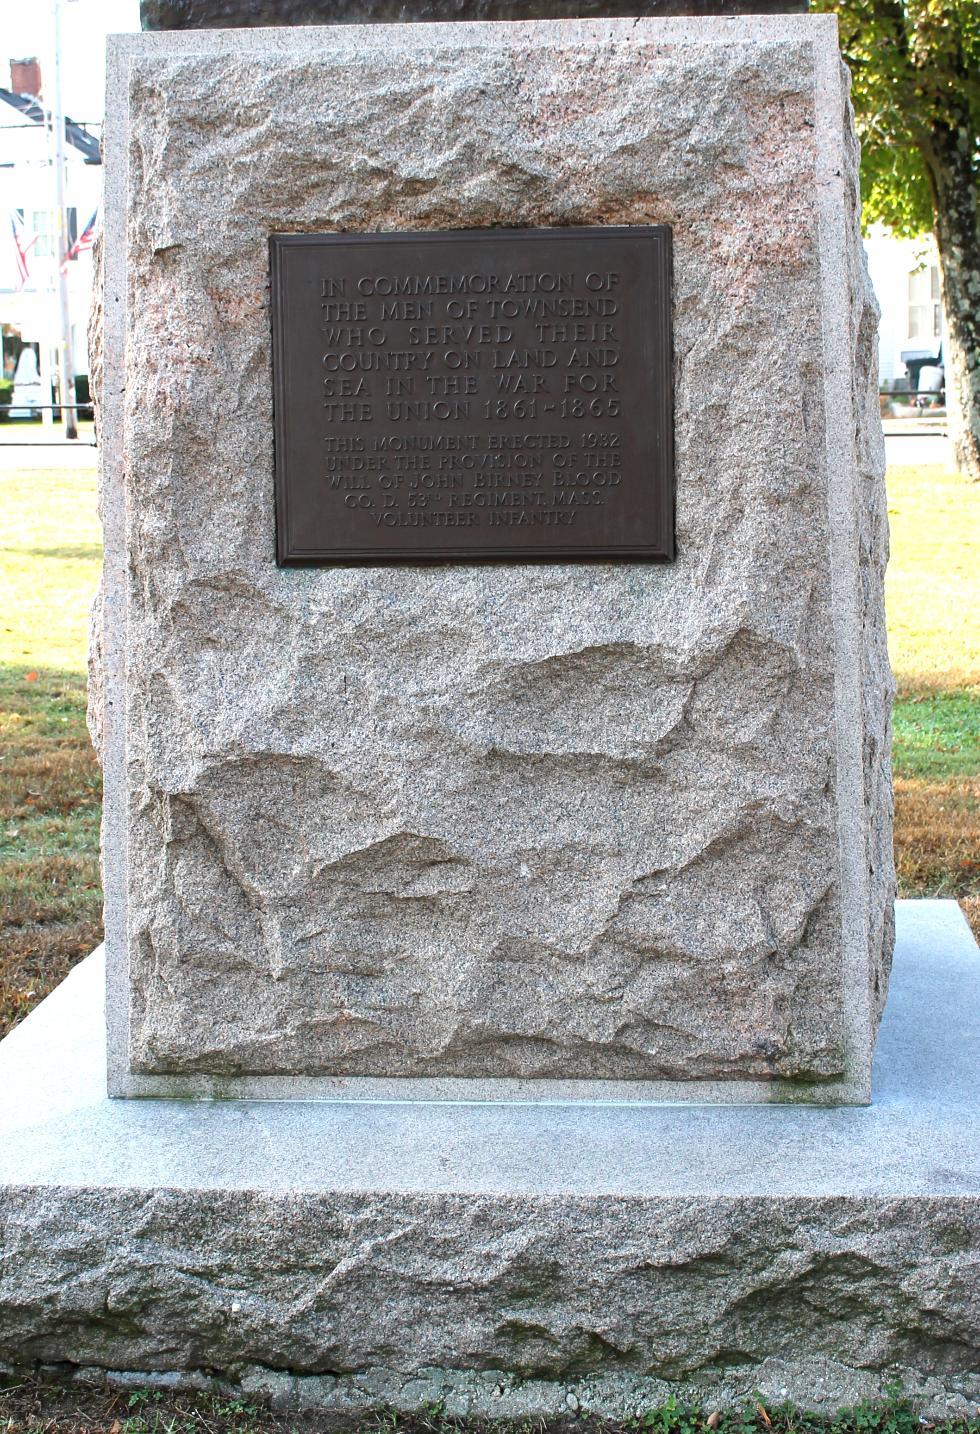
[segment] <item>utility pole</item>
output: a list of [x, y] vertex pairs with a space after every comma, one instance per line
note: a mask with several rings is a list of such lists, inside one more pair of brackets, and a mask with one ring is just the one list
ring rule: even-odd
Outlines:
[[65, 128], [61, 90], [60, 23], [60, 0], [53, 0], [53, 80], [50, 110], [55, 178], [56, 229], [57, 239], [55, 256], [59, 322], [58, 351], [59, 390], [64, 435], [68, 439], [78, 439], [78, 430], [75, 403], [74, 364], [69, 307], [67, 264], [68, 239], [65, 197]]

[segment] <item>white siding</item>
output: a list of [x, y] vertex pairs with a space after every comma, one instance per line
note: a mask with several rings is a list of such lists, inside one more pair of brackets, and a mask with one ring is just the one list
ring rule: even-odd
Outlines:
[[[879, 377], [881, 382], [890, 381], [906, 375], [901, 353], [909, 350], [926, 351], [937, 354], [946, 329], [940, 312], [940, 335], [934, 335], [930, 299], [914, 313], [910, 311], [909, 277], [921, 270], [922, 278], [916, 287], [924, 287], [928, 296], [931, 288], [929, 272], [936, 264], [935, 246], [931, 236], [915, 240], [896, 239], [885, 233], [874, 233], [865, 242], [870, 275], [881, 310], [879, 341]], [[924, 332], [911, 333], [917, 319], [924, 322]]]

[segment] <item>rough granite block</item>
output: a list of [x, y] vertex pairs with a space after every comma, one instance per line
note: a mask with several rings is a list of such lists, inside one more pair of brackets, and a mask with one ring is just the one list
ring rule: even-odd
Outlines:
[[866, 1108], [316, 1101], [123, 1101], [106, 1099], [101, 970], [93, 957], [0, 1045], [0, 1367], [130, 1371], [130, 1380], [214, 1378], [348, 1414], [382, 1402], [410, 1409], [427, 1403], [519, 1420], [574, 1408], [629, 1417], [673, 1394], [719, 1402], [753, 1394], [830, 1407], [876, 1394], [897, 1376], [936, 1413], [975, 1414], [980, 1394], [980, 1156], [977, 1137], [980, 954], [955, 902], [900, 902], [895, 973], [875, 1062], [874, 1103]]
[[[882, 446], [874, 392], [876, 314], [858, 234], [857, 156], [833, 16], [336, 28], [123, 36], [111, 43], [104, 321], [105, 708], [106, 868], [111, 1087], [115, 1093], [588, 1095], [738, 1101], [864, 1101], [891, 953], [889, 706], [882, 595], [886, 542]], [[677, 560], [671, 563], [276, 569], [274, 555], [268, 233], [608, 224], [673, 226]]]

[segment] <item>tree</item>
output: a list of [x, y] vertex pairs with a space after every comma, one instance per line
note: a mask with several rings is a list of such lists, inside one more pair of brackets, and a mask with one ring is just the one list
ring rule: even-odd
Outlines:
[[980, 0], [815, 0], [814, 9], [837, 12], [842, 50], [853, 75], [852, 96], [862, 148], [862, 177], [866, 220], [881, 220], [906, 237], [932, 230], [936, 241], [947, 330], [945, 361], [951, 433], [957, 464], [972, 478], [980, 481]]

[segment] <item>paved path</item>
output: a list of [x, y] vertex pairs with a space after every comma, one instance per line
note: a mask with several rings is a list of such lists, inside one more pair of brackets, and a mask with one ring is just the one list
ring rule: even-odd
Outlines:
[[929, 465], [952, 466], [952, 449], [948, 437], [927, 431], [885, 435], [886, 458], [889, 466], [922, 466]]
[[94, 444], [91, 424], [83, 427], [80, 440], [70, 442], [62, 437], [60, 425], [44, 430], [40, 424], [16, 423], [0, 423], [0, 473], [16, 470], [57, 469], [75, 469], [94, 470], [97, 466], [97, 449]]

